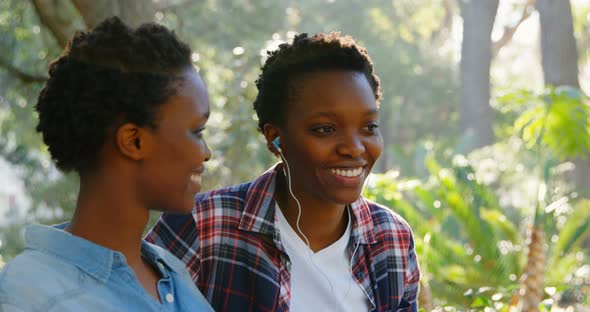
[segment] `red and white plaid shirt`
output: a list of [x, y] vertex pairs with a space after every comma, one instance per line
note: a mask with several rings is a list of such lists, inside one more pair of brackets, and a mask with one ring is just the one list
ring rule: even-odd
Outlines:
[[[195, 283], [216, 311], [289, 311], [290, 289], [290, 260], [283, 247], [276, 224], [274, 191], [275, 192], [276, 165], [252, 182], [198, 194], [192, 215], [174, 215], [164, 214], [145, 240], [166, 248], [185, 263]], [[414, 249], [414, 242], [410, 227], [401, 217], [385, 207], [361, 198], [350, 205], [352, 229], [348, 252], [351, 258], [354, 278], [368, 296], [374, 311], [417, 311], [417, 295], [420, 273]], [[353, 251], [358, 242], [358, 251]]]

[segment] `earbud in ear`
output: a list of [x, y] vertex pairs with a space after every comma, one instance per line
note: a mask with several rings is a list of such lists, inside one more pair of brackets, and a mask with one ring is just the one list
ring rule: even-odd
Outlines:
[[277, 149], [278, 152], [282, 152], [282, 151], [280, 147], [279, 137], [276, 137], [272, 142], [273, 146]]

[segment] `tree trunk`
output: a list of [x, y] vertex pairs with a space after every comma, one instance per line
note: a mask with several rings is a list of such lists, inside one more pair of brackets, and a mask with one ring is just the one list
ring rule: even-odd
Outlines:
[[533, 227], [530, 234], [530, 241], [528, 247], [529, 249], [527, 257], [527, 262], [521, 282], [521, 287], [519, 293], [519, 299], [518, 310], [524, 312], [534, 312], [539, 311], [539, 305], [542, 301], [543, 295], [545, 264], [546, 253], [544, 233], [542, 229]]
[[[570, 2], [569, 0], [537, 0], [536, 7], [539, 13], [540, 18], [541, 36], [541, 48], [542, 64], [545, 84], [553, 86], [569, 86], [579, 88], [578, 67], [578, 54], [573, 29], [573, 21]], [[573, 160], [576, 166], [574, 173], [574, 179], [583, 196], [587, 195], [590, 188], [590, 160], [578, 158]]]
[[540, 18], [541, 36], [541, 48], [542, 64], [545, 84], [555, 86], [566, 85], [579, 88], [578, 71], [578, 54], [573, 29], [573, 19], [569, 0], [537, 0], [536, 7], [539, 13]]
[[500, 0], [460, 0], [461, 12], [463, 19], [463, 36], [460, 69], [461, 82], [460, 99], [460, 127], [467, 140], [463, 152], [468, 152], [473, 149], [494, 143], [494, 138], [492, 125], [493, 121], [493, 113], [489, 104], [490, 96], [490, 68], [492, 56], [492, 45], [491, 34], [498, 6]]

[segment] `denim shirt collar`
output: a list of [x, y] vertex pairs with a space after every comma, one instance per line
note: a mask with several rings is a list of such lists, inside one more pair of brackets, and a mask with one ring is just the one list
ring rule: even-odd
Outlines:
[[[69, 262], [99, 281], [105, 284], [114, 269], [128, 265], [125, 256], [120, 252], [109, 249], [77, 236], [71, 234], [63, 230], [69, 223], [64, 223], [53, 226], [46, 226], [36, 224], [27, 226], [25, 232], [25, 248], [42, 251]], [[156, 264], [160, 263], [166, 267], [166, 270], [159, 265], [154, 266], [160, 271], [161, 276], [165, 277], [169, 276], [168, 269], [178, 273], [183, 269], [162, 250], [157, 247], [142, 240], [141, 254], [151, 263]]]

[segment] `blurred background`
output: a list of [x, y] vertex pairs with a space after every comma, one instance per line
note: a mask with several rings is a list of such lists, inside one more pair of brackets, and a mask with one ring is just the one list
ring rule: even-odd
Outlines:
[[255, 80], [268, 51], [293, 38], [296, 33], [338, 31], [352, 36], [369, 51], [382, 82], [381, 128], [386, 148], [369, 181], [366, 196], [387, 205], [408, 220], [414, 231], [422, 274], [420, 306], [427, 311], [510, 311], [517, 308], [526, 311], [589, 311], [590, 301], [590, 97], [590, 0], [210, 0], [194, 1], [172, 0], [0, 0], [0, 266], [23, 249], [23, 225], [33, 222], [52, 224], [68, 220], [72, 215], [78, 184], [76, 175], [64, 175], [55, 168], [35, 128], [37, 120], [33, 105], [45, 79], [48, 62], [57, 57], [74, 31], [89, 29], [108, 16], [117, 15], [133, 26], [150, 20], [170, 27], [195, 50], [191, 58], [208, 85], [213, 110], [205, 136], [213, 153], [204, 180], [208, 189], [250, 180], [277, 160], [267, 151], [263, 136], [257, 132], [252, 102], [256, 94]]

